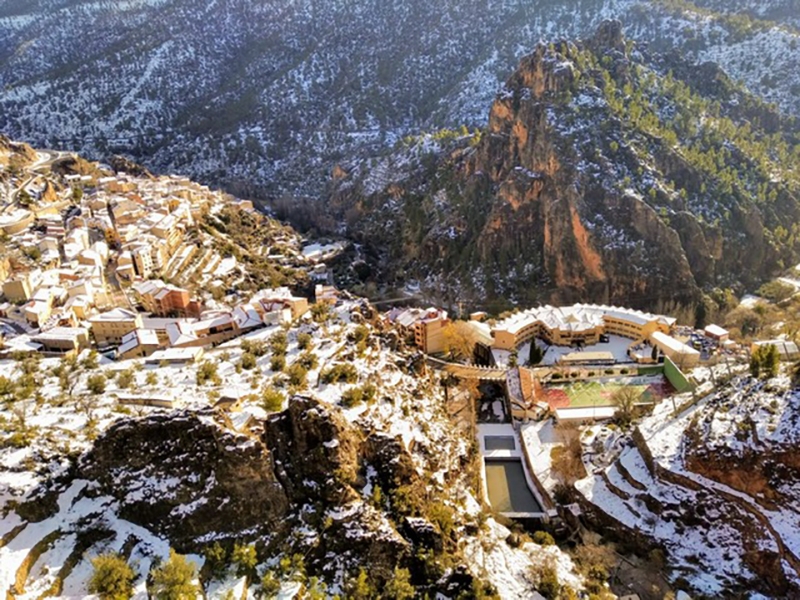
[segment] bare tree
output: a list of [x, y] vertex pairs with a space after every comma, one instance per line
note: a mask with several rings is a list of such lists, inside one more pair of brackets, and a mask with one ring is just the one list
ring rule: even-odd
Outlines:
[[632, 420], [636, 403], [641, 399], [641, 394], [631, 386], [624, 386], [615, 391], [611, 399], [613, 404], [617, 408], [616, 415], [618, 420], [624, 424], [629, 424]]
[[586, 476], [586, 471], [582, 459], [582, 448], [579, 430], [573, 424], [558, 424], [557, 431], [562, 441], [562, 445], [553, 447], [551, 451], [551, 469], [561, 482], [567, 485], [571, 485], [576, 481]]
[[461, 359], [471, 361], [473, 357], [477, 338], [476, 334], [472, 327], [466, 322], [462, 321], [450, 322], [443, 330], [444, 342], [444, 351], [449, 354], [451, 360]]

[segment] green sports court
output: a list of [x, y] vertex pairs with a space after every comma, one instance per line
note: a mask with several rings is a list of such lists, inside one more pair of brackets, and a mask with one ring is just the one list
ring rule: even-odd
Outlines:
[[673, 386], [661, 375], [655, 376], [638, 376], [604, 380], [581, 381], [572, 383], [544, 384], [542, 390], [544, 398], [552, 410], [569, 407], [574, 408], [597, 406], [613, 406], [613, 397], [616, 391], [624, 387], [634, 388], [641, 396], [641, 401], [646, 403], [657, 402], [675, 393]]

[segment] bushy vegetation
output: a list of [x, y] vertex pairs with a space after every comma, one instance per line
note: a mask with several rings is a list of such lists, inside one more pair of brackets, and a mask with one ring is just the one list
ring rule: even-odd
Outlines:
[[309, 333], [303, 332], [297, 333], [297, 345], [300, 350], [305, 350], [310, 348], [312, 343], [312, 337]]
[[537, 531], [533, 534], [532, 538], [535, 543], [540, 545], [547, 546], [554, 545], [555, 541], [552, 535], [547, 532], [543, 531]]
[[88, 587], [90, 593], [95, 594], [103, 600], [127, 600], [133, 596], [133, 584], [135, 577], [133, 570], [127, 562], [121, 555], [114, 553], [105, 553], [92, 559], [92, 573]]
[[333, 315], [331, 308], [326, 302], [317, 302], [311, 306], [312, 319], [318, 323], [325, 323], [331, 319]]
[[362, 386], [353, 387], [343, 392], [341, 401], [343, 406], [347, 408], [351, 408], [359, 404], [364, 403], [371, 404], [376, 400], [377, 389], [374, 384], [367, 383]]
[[327, 384], [344, 382], [345, 383], [356, 383], [358, 380], [358, 373], [354, 365], [347, 363], [340, 363], [335, 365], [323, 372], [321, 377], [323, 382]]
[[247, 370], [251, 370], [255, 368], [257, 363], [255, 355], [248, 352], [244, 352], [241, 357], [240, 361], [240, 365], [242, 369]]
[[288, 342], [286, 333], [282, 331], [278, 331], [269, 338], [269, 348], [273, 355], [285, 355], [288, 348]]
[[774, 344], [761, 345], [752, 353], [749, 365], [750, 373], [752, 377], [757, 378], [762, 375], [765, 378], [771, 378], [778, 375], [780, 364], [780, 354], [778, 349]]
[[262, 392], [262, 406], [266, 412], [278, 412], [282, 409], [285, 398], [284, 394], [279, 390], [272, 386], [266, 386]]
[[281, 372], [285, 369], [286, 363], [285, 355], [281, 354], [276, 354], [271, 357], [270, 362], [270, 369], [275, 372]]
[[87, 388], [91, 393], [95, 395], [99, 395], [104, 393], [106, 388], [106, 378], [101, 374], [96, 374], [90, 376], [87, 380]]
[[279, 223], [260, 214], [251, 214], [232, 206], [224, 206], [222, 210], [213, 215], [209, 214], [204, 217], [203, 228], [210, 233], [217, 232], [224, 234], [224, 238], [216, 236], [217, 250], [223, 256], [231, 256], [246, 266], [244, 280], [237, 285], [243, 289], [253, 290], [283, 286], [301, 287], [307, 284], [308, 276], [303, 270], [280, 264], [252, 250], [259, 249], [265, 245], [272, 245], [284, 230], [284, 226]]
[[246, 576], [252, 578], [255, 573], [255, 568], [258, 563], [258, 557], [255, 545], [248, 545], [236, 543], [231, 554], [231, 561], [236, 568], [236, 574], [240, 577]]
[[252, 354], [253, 356], [258, 357], [264, 356], [268, 350], [268, 345], [264, 341], [248, 339], [243, 339], [241, 342], [241, 347], [243, 352]]
[[187, 560], [185, 556], [181, 555], [170, 549], [170, 556], [167, 562], [151, 570], [151, 578], [152, 584], [150, 590], [152, 595], [158, 600], [185, 600], [189, 598], [195, 598], [200, 591], [199, 587], [195, 582], [197, 575], [195, 566]]
[[307, 384], [307, 369], [302, 364], [295, 362], [286, 369], [286, 373], [288, 377], [289, 384], [297, 390], [301, 390], [305, 388]]
[[218, 374], [217, 364], [208, 360], [204, 360], [199, 366], [196, 373], [196, 381], [197, 385], [202, 386], [211, 383], [215, 385], [220, 385], [221, 380]]
[[210, 571], [213, 577], [217, 579], [223, 579], [229, 565], [229, 559], [227, 550], [217, 541], [205, 550], [204, 555], [206, 561], [205, 564]]

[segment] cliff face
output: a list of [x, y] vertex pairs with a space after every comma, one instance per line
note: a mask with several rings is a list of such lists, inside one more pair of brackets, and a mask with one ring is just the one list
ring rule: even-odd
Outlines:
[[80, 477], [98, 482], [99, 490], [119, 500], [121, 517], [168, 536], [184, 548], [205, 534], [232, 535], [252, 527], [265, 528], [273, 527], [289, 513], [290, 499], [276, 477], [272, 456], [263, 444], [226, 430], [210, 416], [202, 417], [188, 414], [157, 415], [136, 421], [124, 421], [113, 427], [99, 440], [82, 462]]
[[[788, 386], [786, 380], [779, 379], [767, 384], [755, 382], [740, 392], [739, 397], [727, 398], [723, 395], [693, 422], [686, 435], [693, 443], [687, 444], [685, 459], [690, 470], [712, 480], [720, 482], [753, 498], [768, 510], [779, 510], [781, 506], [792, 506], [798, 511], [796, 487], [800, 482], [800, 458], [794, 448], [800, 439], [800, 395]], [[735, 406], [731, 406], [731, 400], [736, 400]]]
[[[417, 278], [435, 279], [456, 297], [530, 299], [557, 301], [589, 300], [655, 307], [694, 304], [705, 289], [738, 284], [749, 285], [796, 257], [795, 242], [778, 241], [774, 233], [779, 224], [800, 217], [795, 183], [770, 180], [766, 170], [754, 165], [757, 144], [765, 144], [779, 115], [756, 103], [747, 111], [726, 79], [695, 92], [691, 81], [676, 81], [667, 58], [646, 57], [623, 38], [619, 22], [606, 22], [589, 41], [540, 45], [524, 59], [491, 108], [486, 131], [479, 137], [460, 138], [434, 159], [427, 152], [431, 139], [421, 140], [426, 150], [410, 149], [388, 184], [376, 191], [374, 170], [352, 168], [353, 176], [336, 181], [331, 205], [348, 219], [350, 233]], [[751, 138], [731, 141], [703, 129], [706, 118], [733, 127], [744, 112], [758, 130]], [[723, 116], [729, 104], [732, 116]]]
[[[582, 172], [569, 140], [560, 133], [549, 100], [570, 92], [575, 80], [575, 69], [568, 63], [560, 64], [543, 44], [522, 61], [519, 69], [509, 82], [506, 94], [495, 102], [490, 113], [487, 136], [474, 154], [465, 161], [463, 172], [466, 177], [487, 178], [495, 193], [486, 224], [475, 239], [484, 264], [498, 264], [504, 255], [527, 260], [535, 256], [548, 278], [557, 300], [595, 299], [613, 302], [674, 297], [689, 301], [696, 292], [695, 280], [677, 234], [635, 193], [609, 188], [591, 174]], [[600, 219], [610, 227], [603, 229], [596, 227]]]
[[[231, 546], [234, 541], [253, 540], [266, 555], [291, 555], [291, 547], [302, 547], [307, 567], [333, 578], [340, 569], [352, 564], [364, 567], [383, 581], [391, 578], [396, 566], [423, 569], [426, 551], [455, 551], [452, 538], [416, 508], [417, 498], [400, 503], [394, 496], [408, 490], [430, 490], [430, 482], [422, 480], [411, 455], [399, 438], [375, 431], [365, 431], [345, 419], [338, 407], [310, 397], [294, 396], [285, 411], [269, 415], [259, 436], [244, 436], [227, 429], [225, 416], [210, 410], [203, 413], [177, 412], [121, 421], [110, 428], [81, 459], [69, 483], [90, 482], [84, 493], [94, 499], [112, 499], [119, 517], [156, 533], [182, 552], [202, 552], [213, 539]], [[58, 498], [63, 489], [55, 484], [39, 493], [36, 502], [20, 508], [26, 519], [42, 521], [59, 512]], [[460, 590], [472, 586], [472, 576], [439, 574], [425, 584], [432, 590], [454, 585]], [[367, 502], [362, 492], [366, 485], [379, 487], [391, 501], [373, 495]], [[307, 532], [305, 541], [296, 539], [298, 530]]]
[[673, 580], [686, 582], [702, 597], [747, 597], [749, 593], [759, 593], [771, 598], [796, 598], [800, 593], [800, 549], [796, 534], [800, 518], [800, 501], [797, 492], [800, 475], [800, 464], [795, 449], [800, 438], [800, 393], [787, 377], [778, 377], [765, 382], [737, 376], [676, 415], [670, 403], [659, 405], [634, 431], [630, 442], [610, 466], [604, 465], [576, 485], [578, 499], [591, 522], [608, 534], [643, 547], [656, 543], [665, 552]]

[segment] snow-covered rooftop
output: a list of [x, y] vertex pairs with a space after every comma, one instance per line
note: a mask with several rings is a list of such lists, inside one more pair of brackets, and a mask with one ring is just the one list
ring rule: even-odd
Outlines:
[[576, 304], [566, 307], [543, 306], [529, 309], [514, 315], [500, 322], [495, 326], [495, 330], [507, 331], [512, 334], [516, 334], [527, 326], [539, 321], [549, 328], [577, 332], [589, 330], [604, 324], [607, 317], [640, 325], [652, 322], [656, 322], [671, 326], [676, 322], [674, 318], [642, 312], [637, 310], [611, 306], [587, 304]]

